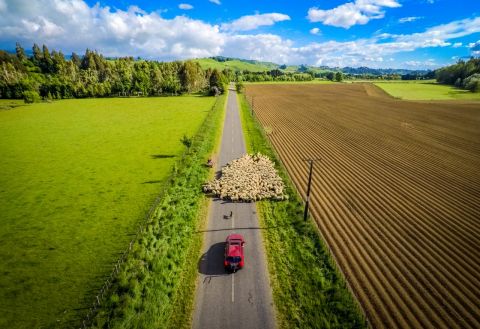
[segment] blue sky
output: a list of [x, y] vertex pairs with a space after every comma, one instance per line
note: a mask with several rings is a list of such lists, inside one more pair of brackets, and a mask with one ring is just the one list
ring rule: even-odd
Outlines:
[[268, 61], [284, 64], [300, 64], [338, 66], [360, 66], [423, 69], [431, 69], [452, 63], [461, 58], [480, 55], [480, 3], [476, 0], [361, 0], [278, 1], [186, 0], [181, 1], [167, 0], [160, 1], [130, 0], [113, 1], [71, 0], [0, 0], [0, 48], [13, 50], [16, 40], [29, 48], [35, 42], [69, 53], [73, 51], [83, 53], [86, 48], [95, 49], [109, 56], [139, 56], [152, 59], [169, 60], [214, 56], [219, 55]]

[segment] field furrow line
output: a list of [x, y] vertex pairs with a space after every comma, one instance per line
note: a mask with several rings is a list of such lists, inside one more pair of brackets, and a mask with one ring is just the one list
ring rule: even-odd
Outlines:
[[[424, 305], [435, 304], [435, 299], [431, 299], [430, 302], [429, 300], [427, 304]], [[336, 192], [331, 190], [329, 191], [327, 192], [329, 193], [334, 193]], [[408, 280], [412, 280], [412, 277], [411, 277], [405, 282], [408, 282]], [[368, 244], [371, 245], [371, 243]], [[366, 236], [368, 235], [363, 235]], [[394, 248], [393, 250], [395, 250]], [[395, 259], [394, 257], [393, 259]], [[397, 264], [396, 266], [398, 266]], [[377, 251], [378, 253], [378, 250]]]
[[271, 141], [300, 193], [305, 194], [308, 166], [304, 159], [321, 156], [321, 161], [316, 163], [312, 187], [311, 210], [320, 230], [355, 294], [360, 301], [373, 327], [409, 328], [414, 327], [445, 328], [480, 328], [480, 230], [480, 143], [478, 127], [480, 114], [473, 104], [462, 104], [452, 110], [451, 104], [405, 102], [379, 96], [367, 97], [364, 87], [359, 85], [301, 86], [282, 85], [278, 86], [255, 86], [246, 88], [249, 95], [255, 95], [255, 113]]

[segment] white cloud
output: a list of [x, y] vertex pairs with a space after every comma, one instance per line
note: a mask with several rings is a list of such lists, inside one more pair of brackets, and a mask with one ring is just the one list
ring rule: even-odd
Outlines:
[[[184, 16], [178, 16], [170, 19], [162, 18], [160, 12], [146, 12], [136, 6], [125, 10], [115, 9], [97, 4], [91, 7], [82, 0], [33, 1], [27, 0], [2, 0], [7, 11], [0, 11], [0, 44], [13, 46], [19, 40], [26, 48], [35, 43], [48, 45], [50, 49], [62, 50], [65, 54], [74, 51], [82, 54], [86, 48], [95, 49], [107, 56], [135, 56], [163, 60], [170, 60], [213, 56], [220, 55], [277, 62], [277, 63], [343, 66], [400, 67], [402, 63], [389, 61], [397, 54], [423, 48], [457, 46], [452, 40], [480, 32], [480, 17], [455, 21], [446, 24], [435, 26], [421, 32], [410, 34], [382, 34], [371, 37], [349, 41], [336, 41], [314, 42], [299, 46], [293, 41], [274, 34], [240, 34], [231, 30], [225, 31], [218, 26]], [[472, 52], [480, 52], [480, 42], [468, 44]], [[419, 62], [420, 66], [430, 64]]]
[[266, 14], [259, 14], [243, 16], [229, 23], [225, 23], [221, 25], [222, 30], [229, 31], [244, 31], [253, 30], [261, 26], [269, 26], [282, 21], [290, 20], [290, 17], [288, 15], [277, 13], [268, 13]]
[[320, 34], [320, 29], [318, 28], [312, 28], [310, 31], [311, 34], [316, 35]]
[[476, 56], [480, 55], [480, 40], [476, 41], [478, 42], [473, 43], [469, 43], [469, 45], [468, 46], [472, 54], [472, 55]]
[[81, 0], [48, 1], [44, 0], [33, 1], [25, 0], [7, 0], [8, 12], [4, 13], [0, 12], [0, 41], [13, 43], [18, 40], [25, 46], [29, 46], [35, 42], [39, 44], [46, 44], [51, 48], [69, 51], [83, 52], [86, 48], [95, 49], [109, 56], [124, 56], [129, 55], [166, 60], [211, 56], [220, 54], [226, 39], [217, 25], [212, 25], [182, 16], [178, 16], [172, 19], [163, 19], [158, 12], [147, 13], [137, 7], [131, 7], [127, 10], [113, 9], [97, 4], [91, 7]]
[[220, 0], [208, 0], [211, 2], [218, 5], [222, 5], [221, 4]]
[[269, 34], [257, 34], [255, 35], [232, 35], [227, 38], [223, 53], [225, 56], [259, 60], [262, 61], [270, 61], [281, 64], [292, 63], [301, 63], [297, 60], [300, 58], [296, 55], [296, 48], [293, 47], [293, 41], [284, 39], [277, 35]]
[[194, 8], [192, 5], [184, 3], [180, 3], [178, 7], [183, 10], [190, 10]]
[[414, 69], [423, 68], [429, 68], [433, 67], [438, 66], [434, 59], [428, 59], [424, 61], [408, 61], [404, 62], [404, 66], [407, 68], [416, 68]]
[[379, 19], [383, 18], [385, 13], [382, 10], [383, 7], [392, 8], [401, 7], [400, 3], [396, 0], [356, 0], [353, 2], [349, 2], [332, 9], [326, 10], [320, 9], [313, 7], [308, 10], [307, 18], [312, 22], [321, 22], [325, 25], [329, 25], [338, 27], [342, 27], [347, 29], [355, 25], [363, 25], [367, 23], [372, 19]]
[[410, 16], [412, 17], [407, 17], [401, 18], [398, 20], [400, 24], [401, 23], [412, 22], [418, 20], [418, 19], [422, 19], [424, 17]]
[[452, 47], [454, 48], [458, 48], [462, 46], [464, 44], [461, 42], [457, 42], [453, 44]]
[[[473, 19], [465, 19], [433, 27], [419, 33], [400, 35], [377, 36], [353, 41], [341, 42], [335, 41], [315, 42], [296, 48], [291, 41], [274, 36], [262, 35], [262, 41], [258, 40], [258, 48], [256, 48], [256, 35], [244, 36], [243, 43], [233, 47], [232, 41], [226, 43], [232, 50], [229, 56], [234, 56], [234, 52], [244, 46], [245, 40], [249, 40], [249, 50], [241, 54], [250, 59], [254, 59], [258, 56], [263, 60], [277, 61], [279, 63], [290, 63], [294, 64], [307, 63], [311, 65], [350, 66], [363, 66], [380, 67], [391, 66], [400, 67], [402, 63], [393, 64], [387, 59], [396, 54], [404, 52], [408, 52], [423, 48], [444, 47], [451, 45], [449, 40], [480, 32], [480, 17]], [[423, 61], [418, 64], [424, 67], [433, 67], [439, 65], [433, 61]]]

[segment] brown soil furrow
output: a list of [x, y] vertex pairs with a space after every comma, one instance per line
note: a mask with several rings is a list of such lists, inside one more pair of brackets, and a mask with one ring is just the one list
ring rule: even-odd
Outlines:
[[[375, 278], [372, 276], [364, 276], [368, 269], [364, 268], [365, 264], [359, 263], [358, 257], [351, 257], [355, 254], [358, 254], [357, 249], [350, 249], [356, 246], [352, 245], [345, 239], [345, 235], [337, 233], [338, 227], [332, 226], [327, 231], [329, 234], [328, 242], [337, 250], [344, 251], [335, 255], [337, 260], [341, 264], [350, 264], [354, 265], [345, 268], [346, 275], [351, 285], [357, 287], [356, 293], [360, 300], [367, 300], [378, 312], [370, 315], [369, 320], [373, 323], [387, 323], [390, 328], [398, 327], [398, 323], [393, 321], [388, 315], [391, 312], [385, 308], [392, 303], [390, 299], [387, 304], [382, 298], [374, 287]], [[327, 206], [323, 208], [324, 215], [330, 218], [335, 218], [339, 216], [334, 209]], [[298, 169], [295, 165], [292, 170], [294, 176], [298, 176]], [[365, 277], [361, 280], [356, 280], [361, 276]]]
[[[372, 166], [367, 166], [366, 170], [370, 168], [368, 167], [375, 167], [374, 169], [379, 171], [380, 172], [385, 171], [379, 165], [378, 167], [374, 161], [371, 165]], [[365, 162], [366, 161], [371, 161], [367, 158], [365, 158], [361, 152], [357, 152], [356, 150], [352, 150], [351, 153], [356, 153], [357, 158], [358, 157], [363, 157]], [[466, 227], [464, 232], [461, 233], [468, 235], [468, 232], [471, 232], [472, 228], [470, 227]], [[462, 225], [462, 223], [456, 223], [456, 227], [452, 227], [452, 229], [457, 229], [458, 225]], [[392, 168], [392, 170], [391, 171], [395, 173], [398, 171], [393, 169], [399, 169], [397, 168]], [[449, 210], [450, 209], [444, 209], [444, 210], [448, 215]], [[410, 194], [408, 191], [405, 193], [406, 195]], [[386, 163], [385, 165], [386, 167], [390, 164]], [[345, 141], [345, 144], [348, 144], [348, 141]], [[429, 191], [428, 190], [423, 193], [428, 193]], [[443, 207], [440, 203], [439, 207]], [[473, 217], [478, 219], [478, 216]], [[466, 215], [462, 213], [463, 217]], [[449, 214], [453, 216], [455, 214]], [[352, 148], [356, 149], [353, 147], [352, 147]]]
[[[407, 174], [411, 172], [411, 170], [411, 168], [406, 168], [410, 170], [405, 170], [402, 165], [402, 167], [394, 168], [398, 170], [403, 170], [403, 172]], [[382, 158], [380, 154], [379, 153], [376, 157], [380, 159], [374, 159], [377, 161], [382, 160]], [[346, 143], [351, 143], [350, 140], [351, 139], [344, 139], [343, 141]], [[444, 181], [440, 181], [439, 179], [436, 179], [436, 183], [438, 184], [440, 182], [444, 183]], [[422, 168], [417, 166], [415, 169], [417, 171]], [[478, 215], [480, 214], [475, 214], [475, 218], [478, 218]], [[456, 191], [463, 194], [464, 191]], [[375, 156], [375, 154], [370, 154], [370, 156]], [[357, 147], [360, 145], [352, 145]], [[441, 179], [445, 179], [444, 175]], [[312, 122], [316, 119], [314, 118], [313, 118]], [[392, 157], [392, 155], [390, 155], [390, 160]], [[477, 190], [478, 192], [478, 188], [477, 186]], [[395, 159], [394, 155], [393, 156]], [[339, 138], [338, 136], [337, 138]], [[441, 192], [440, 190], [439, 192]], [[462, 201], [464, 201], [463, 199]]]
[[[434, 300], [429, 302], [430, 304], [434, 302]], [[411, 280], [413, 278], [408, 278]], [[328, 192], [331, 193], [331, 191]]]
[[[465, 232], [461, 232], [459, 233], [466, 234], [467, 234], [467, 232], [463, 231]], [[472, 251], [475, 252], [476, 248], [475, 250]], [[461, 239], [460, 241], [462, 241]], [[407, 195], [408, 195], [408, 194], [407, 193]], [[457, 223], [457, 225], [458, 225], [458, 224]], [[455, 228], [454, 227], [454, 229], [455, 229]]]
[[[480, 215], [476, 214], [475, 213], [474, 218], [478, 218], [478, 216]], [[438, 181], [437, 184], [441, 184], [439, 183], [444, 184], [443, 180], [442, 182]], [[466, 200], [462, 200], [460, 201], [464, 201]], [[471, 229], [470, 227], [469, 229]], [[408, 174], [408, 171], [407, 172]], [[473, 201], [472, 202], [473, 204]]]
[[255, 113], [264, 127], [269, 127], [269, 137], [300, 192], [305, 193], [307, 166], [301, 159], [321, 156], [322, 161], [316, 164], [312, 189], [312, 213], [335, 258], [363, 307], [373, 327], [409, 328], [414, 327], [445, 328], [480, 328], [480, 241], [480, 172], [480, 106], [475, 103], [404, 102], [380, 96], [368, 97], [364, 87], [357, 85], [260, 86], [247, 87], [248, 94], [255, 95]]
[[474, 266], [477, 264], [472, 264]]
[[[324, 193], [327, 195], [331, 195], [329, 194], [332, 193], [332, 191], [328, 190], [330, 191]], [[414, 323], [411, 323], [411, 325], [416, 327], [418, 325], [414, 325]], [[403, 289], [399, 289], [399, 287], [397, 287], [397, 290], [401, 291]], [[336, 202], [337, 204], [339, 203], [337, 202]], [[362, 230], [362, 228], [359, 229]], [[405, 315], [405, 312], [404, 313]]]

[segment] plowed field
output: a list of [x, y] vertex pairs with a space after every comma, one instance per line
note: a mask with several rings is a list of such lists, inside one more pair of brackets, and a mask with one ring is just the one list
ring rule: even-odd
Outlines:
[[480, 103], [412, 102], [392, 99], [373, 85], [352, 84], [333, 85], [251, 85], [247, 87], [247, 98], [253, 101], [256, 114], [301, 194], [305, 195], [308, 165], [303, 158], [322, 158], [315, 163], [311, 199], [312, 214], [346, 278], [365, 311], [372, 326], [376, 328], [480, 328]]

